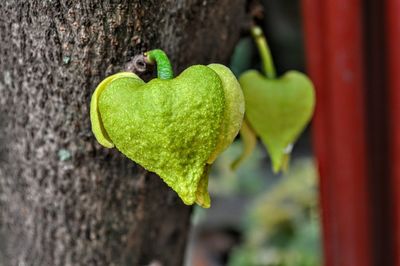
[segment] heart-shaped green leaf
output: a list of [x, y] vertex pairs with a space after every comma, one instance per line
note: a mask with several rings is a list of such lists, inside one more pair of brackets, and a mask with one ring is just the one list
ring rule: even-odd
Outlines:
[[146, 83], [132, 73], [120, 73], [107, 78], [97, 87], [92, 97], [91, 108], [91, 118], [93, 132], [99, 143], [106, 147], [110, 148], [114, 146], [129, 158], [140, 164], [148, 170], [157, 173], [170, 187], [174, 189], [186, 204], [196, 203], [205, 208], [210, 207], [210, 197], [208, 191], [208, 172], [212, 163], [220, 153], [229, 146], [240, 129], [244, 113], [244, 97], [239, 83], [232, 72], [225, 66], [217, 64], [212, 64], [206, 67], [199, 65], [188, 68], [178, 77], [174, 79], [171, 65], [167, 56], [162, 50], [157, 49], [145, 53], [143, 58], [145, 63], [152, 64], [157, 63], [158, 78]]
[[243, 116], [244, 106], [243, 96], [239, 84], [228, 68], [216, 64], [208, 66], [193, 66], [184, 71], [178, 78], [168, 80], [154, 79], [146, 84], [140, 79], [136, 77], [119, 77], [106, 84], [106, 89], [101, 88], [94, 99], [98, 101], [98, 111], [99, 128], [103, 127], [104, 133], [95, 135], [105, 138], [129, 158], [140, 164], [147, 169], [156, 173], [170, 186], [174, 189], [186, 204], [192, 204], [196, 201], [200, 206], [209, 207], [210, 201], [207, 189], [208, 181], [208, 164], [232, 142], [240, 127]]
[[269, 153], [273, 164], [273, 170], [277, 173], [287, 162], [291, 147], [312, 117], [315, 103], [314, 89], [312, 83], [307, 76], [299, 72], [294, 71], [290, 71], [278, 79], [268, 79], [255, 70], [251, 70], [244, 73], [239, 80], [242, 87], [245, 98], [246, 106], [246, 116], [252, 127], [261, 138]]

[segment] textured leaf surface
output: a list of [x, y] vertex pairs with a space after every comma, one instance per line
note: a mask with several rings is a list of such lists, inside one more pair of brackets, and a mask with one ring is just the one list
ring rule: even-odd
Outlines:
[[[196, 200], [200, 179], [206, 174], [208, 159], [217, 146], [222, 122], [224, 118], [225, 97], [221, 80], [216, 72], [205, 66], [196, 65], [187, 69], [177, 78], [170, 80], [153, 79], [147, 84], [140, 83], [137, 79], [130, 77], [116, 79], [101, 93], [99, 101], [99, 108], [104, 126], [110, 138], [117, 148], [129, 158], [138, 163], [148, 170], [157, 173], [168, 185], [174, 189], [186, 204], [193, 204]], [[207, 205], [208, 192], [204, 195], [204, 188], [207, 184], [205, 179], [200, 189], [203, 200], [203, 205]]]
[[101, 82], [97, 87], [92, 95], [90, 107], [90, 117], [92, 130], [98, 142], [102, 145], [108, 148], [115, 147], [111, 140], [102, 123], [98, 105], [99, 98], [101, 94], [108, 85], [113, 81], [119, 78], [127, 77], [136, 78], [139, 83], [144, 83], [136, 74], [129, 72], [122, 72], [108, 77]]
[[217, 156], [222, 152], [232, 143], [234, 139], [237, 135], [241, 127], [245, 110], [245, 105], [243, 93], [240, 85], [236, 78], [229, 68], [223, 65], [219, 64], [211, 64], [207, 66], [217, 73], [221, 80], [223, 86], [225, 99], [224, 116], [216, 148], [210, 157], [207, 163], [213, 163]]
[[211, 201], [208, 189], [209, 172], [211, 165], [206, 165], [205, 169], [202, 176], [199, 181], [196, 193], [196, 203], [200, 206], [204, 208], [209, 208], [211, 205]]
[[315, 98], [313, 86], [307, 76], [299, 72], [293, 71], [288, 72], [280, 78], [276, 79], [268, 79], [261, 75], [258, 71], [251, 70], [244, 73], [239, 80], [242, 86], [246, 104], [246, 116], [255, 132], [260, 136], [270, 155], [273, 165], [273, 170], [276, 172], [281, 170], [288, 158], [288, 147], [294, 143], [311, 118], [313, 113], [315, 102]]

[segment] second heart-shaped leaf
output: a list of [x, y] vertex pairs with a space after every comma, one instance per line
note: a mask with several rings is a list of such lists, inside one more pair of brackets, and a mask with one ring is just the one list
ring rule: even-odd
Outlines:
[[239, 80], [242, 87], [245, 98], [246, 108], [246, 117], [254, 130], [261, 138], [267, 149], [272, 161], [274, 172], [278, 172], [284, 165], [292, 146], [311, 118], [314, 110], [315, 100], [313, 85], [306, 75], [296, 71], [290, 71], [281, 77], [276, 79], [268, 79], [255, 70], [251, 70], [244, 73]]

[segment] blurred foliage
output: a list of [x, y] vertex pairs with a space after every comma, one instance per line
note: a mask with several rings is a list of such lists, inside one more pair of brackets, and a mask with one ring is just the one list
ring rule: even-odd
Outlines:
[[264, 149], [261, 145], [257, 145], [256, 149], [245, 163], [234, 172], [231, 168], [231, 164], [240, 154], [242, 150], [242, 141], [235, 141], [222, 155], [221, 154], [213, 166], [209, 183], [209, 190], [211, 194], [215, 194], [219, 196], [227, 196], [231, 195], [252, 196], [258, 193], [263, 192], [272, 180], [272, 176], [268, 168], [263, 166], [267, 160]]
[[293, 265], [300, 266], [315, 266], [321, 263], [318, 214], [317, 213], [317, 204], [316, 171], [312, 159], [298, 159], [287, 174], [279, 178], [279, 181], [264, 193], [257, 197], [248, 211], [248, 215], [245, 216], [243, 228], [244, 238], [243, 244], [234, 250], [229, 262], [229, 266], [289, 266]]
[[235, 49], [231, 58], [230, 64], [230, 68], [235, 75], [235, 76], [239, 77], [244, 71], [251, 69], [254, 64], [254, 59], [256, 51], [257, 53], [253, 40], [250, 36], [248, 36], [239, 40], [239, 41], [235, 47]]

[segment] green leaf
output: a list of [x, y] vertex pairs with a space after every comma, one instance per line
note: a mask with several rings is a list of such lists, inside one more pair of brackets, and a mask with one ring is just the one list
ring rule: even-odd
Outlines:
[[240, 128], [244, 111], [244, 99], [238, 82], [230, 70], [222, 65], [213, 64], [208, 67], [199, 65], [188, 68], [180, 75], [173, 79], [154, 79], [146, 84], [136, 76], [128, 75], [112, 76], [101, 83], [92, 98], [93, 107], [91, 116], [94, 132], [97, 139], [108, 146], [115, 145], [122, 153], [148, 170], [157, 173], [180, 196], [184, 203], [189, 205], [195, 202], [206, 208], [210, 206], [210, 198], [208, 192], [208, 173], [209, 165], [233, 140]]
[[252, 154], [255, 148], [257, 143], [257, 139], [256, 134], [247, 121], [246, 117], [243, 121], [242, 127], [240, 130], [240, 134], [243, 145], [243, 149], [242, 153], [239, 158], [238, 158], [232, 163], [231, 168], [232, 170], [236, 170], [242, 163], [244, 161]]
[[207, 165], [205, 170], [202, 176], [199, 181], [196, 193], [196, 203], [200, 206], [204, 208], [209, 208], [211, 204], [211, 201], [210, 196], [208, 190], [208, 183], [209, 175], [208, 177], [210, 166], [211, 165]]
[[98, 105], [100, 95], [111, 82], [120, 78], [129, 77], [133, 78], [138, 79], [139, 82], [144, 83], [136, 74], [128, 72], [121, 72], [108, 77], [101, 82], [97, 87], [92, 95], [91, 99], [90, 110], [90, 117], [92, 130], [98, 142], [103, 146], [107, 148], [113, 148], [114, 145], [103, 125]]
[[195, 202], [197, 189], [200, 179], [204, 174], [208, 159], [216, 147], [223, 117], [225, 101], [221, 80], [215, 72], [206, 66], [192, 66], [176, 78], [169, 80], [154, 79], [145, 85], [134, 78], [121, 78], [114, 81], [100, 94], [99, 108], [104, 126], [116, 148], [132, 160], [138, 163], [148, 170], [157, 173], [170, 187], [174, 189], [186, 204], [191, 204]]
[[243, 93], [239, 83], [230, 69], [222, 65], [218, 64], [211, 64], [207, 66], [216, 72], [220, 78], [224, 92], [225, 102], [223, 118], [222, 124], [216, 148], [209, 158], [208, 163], [212, 164], [220, 153], [227, 149], [237, 135], [241, 127], [245, 110], [245, 106]]
[[289, 147], [295, 142], [311, 118], [313, 113], [315, 102], [315, 98], [313, 85], [306, 75], [296, 71], [290, 71], [278, 79], [268, 79], [255, 70], [251, 70], [244, 73], [239, 80], [245, 96], [246, 108], [246, 116], [252, 127], [261, 138], [267, 149], [272, 161], [274, 173], [280, 171], [288, 162], [290, 151]]
[[92, 130], [99, 143], [108, 148], [115, 147], [128, 157], [148, 170], [157, 173], [180, 196], [184, 203], [189, 205], [195, 202], [205, 208], [210, 207], [210, 197], [208, 191], [208, 174], [210, 166], [217, 156], [230, 145], [240, 129], [244, 113], [244, 97], [239, 83], [229, 68], [218, 64], [212, 64], [208, 66], [197, 65], [189, 68], [177, 77], [173, 78], [172, 68], [167, 56], [162, 50], [153, 50], [145, 54], [148, 64], [157, 64], [158, 78], [146, 83], [132, 73], [120, 73], [107, 78], [99, 84], [92, 97], [91, 106], [91, 114]]

